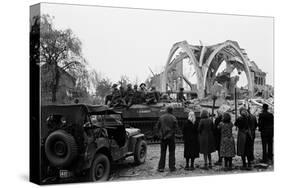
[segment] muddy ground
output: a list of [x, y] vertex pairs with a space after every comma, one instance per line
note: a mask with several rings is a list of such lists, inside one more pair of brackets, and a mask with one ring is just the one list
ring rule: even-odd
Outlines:
[[[134, 165], [133, 161], [133, 157], [128, 158], [124, 161], [114, 165], [112, 167], [110, 180], [116, 181], [125, 180], [153, 179], [157, 178], [176, 177], [200, 176], [204, 175], [227, 174], [247, 173], [252, 172], [273, 171], [273, 165], [270, 165], [266, 168], [259, 166], [260, 163], [258, 162], [262, 156], [262, 149], [260, 137], [255, 140], [255, 160], [253, 166], [255, 167], [249, 171], [241, 170], [240, 168], [242, 164], [241, 157], [237, 156], [233, 158], [233, 164], [234, 170], [230, 171], [224, 171], [222, 166], [213, 165], [213, 168], [208, 170], [203, 170], [202, 168], [204, 164], [203, 155], [200, 154], [200, 158], [195, 159], [195, 170], [189, 171], [184, 170], [185, 164], [185, 160], [183, 156], [183, 144], [177, 144], [176, 149], [176, 166], [177, 170], [174, 172], [170, 172], [168, 166], [168, 152], [167, 150], [166, 165], [165, 171], [161, 173], [157, 171], [157, 167], [160, 154], [160, 145], [158, 144], [148, 145], [148, 148], [146, 162], [143, 164], [138, 166]], [[213, 152], [212, 157], [213, 163], [217, 161], [218, 157], [217, 152]]]

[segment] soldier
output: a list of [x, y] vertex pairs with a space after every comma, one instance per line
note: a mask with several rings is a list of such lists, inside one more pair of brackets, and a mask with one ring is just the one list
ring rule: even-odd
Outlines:
[[140, 102], [143, 103], [145, 102], [147, 92], [146, 85], [145, 83], [141, 83], [139, 87], [140, 87], [139, 93], [140, 91]]
[[110, 106], [113, 107], [114, 107], [120, 104], [122, 99], [121, 96], [121, 94], [117, 87], [118, 86], [117, 84], [113, 84], [112, 89], [112, 94], [111, 94], [112, 96]]
[[140, 95], [141, 96], [140, 92], [138, 90], [138, 86], [136, 83], [134, 86], [133, 93], [134, 91], [132, 101], [133, 104], [138, 104], [142, 103], [141, 99]]
[[155, 90], [157, 89], [153, 86], [152, 85], [151, 91], [147, 93], [146, 102], [148, 105], [151, 104], [155, 104], [159, 101], [160, 97], [160, 93]]
[[134, 92], [136, 92], [138, 91], [138, 85], [136, 83], [134, 86], [134, 90], [133, 88]]
[[127, 87], [127, 89], [125, 93], [125, 101], [127, 105], [127, 107], [130, 107], [133, 103], [134, 91], [132, 87], [132, 84], [128, 84]]
[[184, 92], [183, 94], [184, 88], [180, 88], [180, 90], [177, 96], [177, 101], [180, 102], [185, 102], [186, 100], [185, 96], [184, 98]]
[[165, 167], [166, 155], [166, 151], [168, 146], [169, 148], [169, 165], [170, 171], [174, 171], [176, 170], [175, 165], [175, 133], [178, 129], [178, 122], [176, 118], [173, 114], [173, 108], [169, 106], [165, 114], [161, 115], [156, 125], [156, 129], [159, 135], [161, 141], [160, 148], [160, 158], [159, 162], [158, 169], [159, 172], [163, 172]]
[[121, 84], [119, 88], [119, 89], [121, 97], [122, 98], [126, 97], [125, 96], [125, 90], [123, 86]]

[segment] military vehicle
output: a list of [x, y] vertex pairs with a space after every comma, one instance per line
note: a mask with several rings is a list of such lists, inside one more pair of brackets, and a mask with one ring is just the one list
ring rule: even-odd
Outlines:
[[[179, 102], [174, 102], [176, 101], [175, 97], [177, 93], [169, 93], [169, 98], [162, 98], [158, 103], [154, 104], [135, 104], [127, 108], [118, 108], [115, 110], [122, 112], [124, 124], [132, 126], [138, 128], [143, 132], [148, 143], [158, 143], [159, 141], [156, 136], [156, 130], [154, 130], [156, 124], [159, 118], [166, 110], [166, 106], [173, 106], [173, 113], [176, 117], [179, 125], [179, 129], [176, 134], [176, 138], [177, 142], [182, 142], [182, 134], [181, 132], [183, 124], [187, 122], [188, 114], [190, 110], [194, 111], [197, 118], [199, 118], [200, 114], [200, 110], [191, 104]], [[198, 96], [194, 94], [189, 92], [185, 92], [186, 96], [191, 100]]]
[[144, 136], [139, 129], [133, 128], [125, 128], [123, 122], [122, 113], [114, 111], [106, 106], [99, 106], [79, 104], [73, 104], [71, 105], [52, 105], [42, 106], [41, 111], [41, 154], [42, 168], [41, 175], [43, 183], [55, 183], [79, 180], [85, 178], [89, 181], [104, 181], [109, 178], [111, 165], [114, 162], [122, 160], [132, 155], [136, 163], [140, 164], [145, 162], [147, 147]]

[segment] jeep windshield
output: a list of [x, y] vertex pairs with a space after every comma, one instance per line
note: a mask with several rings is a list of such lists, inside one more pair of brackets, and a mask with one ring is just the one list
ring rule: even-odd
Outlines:
[[121, 119], [121, 115], [119, 114], [111, 114], [107, 115], [90, 115], [90, 119], [92, 124], [96, 126], [100, 126], [102, 125], [106, 127], [111, 126], [117, 126], [122, 125]]

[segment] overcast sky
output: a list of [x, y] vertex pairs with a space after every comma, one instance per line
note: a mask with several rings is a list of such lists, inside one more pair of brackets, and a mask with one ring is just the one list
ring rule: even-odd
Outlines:
[[87, 60], [91, 67], [102, 73], [115, 82], [119, 79], [121, 75], [127, 75], [133, 83], [138, 77], [139, 83], [143, 81], [150, 75], [149, 66], [156, 73], [162, 71], [167, 60], [170, 49], [174, 43], [185, 40], [190, 44], [199, 45], [199, 39], [205, 45], [211, 45], [223, 42], [227, 40], [233, 40], [238, 42], [241, 48], [245, 49], [250, 59], [254, 61], [263, 71], [267, 73], [266, 82], [273, 85], [273, 18], [263, 17], [253, 17], [226, 15], [163, 11], [140, 10], [132, 9], [110, 8], [87, 6], [48, 4], [43, 3], [41, 9], [41, 14], [48, 14], [54, 17], [54, 26], [58, 29], [65, 29], [70, 28], [74, 33], [82, 42], [82, 49], [83, 55]]

